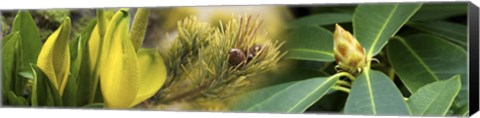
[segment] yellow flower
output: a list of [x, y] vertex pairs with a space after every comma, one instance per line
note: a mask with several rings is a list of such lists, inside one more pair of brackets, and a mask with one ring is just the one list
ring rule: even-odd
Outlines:
[[336, 69], [341, 69], [338, 71], [345, 71], [351, 73], [356, 73], [360, 72], [363, 67], [366, 66], [367, 59], [365, 55], [365, 50], [357, 40], [355, 37], [353, 37], [351, 33], [343, 29], [340, 25], [336, 24], [336, 28], [333, 35], [334, 39], [334, 56], [338, 65], [337, 64]]
[[59, 28], [49, 36], [41, 50], [37, 61], [37, 65], [46, 75], [52, 82], [58, 91], [62, 97], [68, 79], [68, 75], [70, 71], [70, 58], [69, 43], [70, 31], [71, 23], [70, 18], [67, 17]]
[[[109, 108], [127, 108], [132, 107], [154, 95], [162, 86], [166, 78], [166, 68], [162, 58], [155, 49], [144, 49], [140, 48], [137, 52], [135, 49], [129, 34], [130, 17], [127, 9], [122, 9], [116, 13], [108, 23], [103, 40], [102, 48], [100, 54], [100, 60], [96, 60], [100, 67], [97, 73], [100, 75], [100, 82], [102, 94], [105, 102], [105, 106]], [[90, 50], [94, 52], [99, 50]]]

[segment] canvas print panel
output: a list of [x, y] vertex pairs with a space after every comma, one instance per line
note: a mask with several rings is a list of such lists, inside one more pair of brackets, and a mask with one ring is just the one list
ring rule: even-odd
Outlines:
[[12, 107], [95, 109], [129, 109], [179, 111], [298, 113], [332, 113], [362, 115], [464, 116], [468, 115], [467, 76], [467, 3], [371, 3], [369, 4], [283, 6], [223, 6], [136, 8], [76, 9], [14, 10], [1, 12], [2, 48], [2, 105]]

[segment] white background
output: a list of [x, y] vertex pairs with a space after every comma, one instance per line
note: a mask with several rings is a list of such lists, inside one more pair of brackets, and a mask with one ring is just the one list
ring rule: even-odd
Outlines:
[[[139, 1], [131, 0], [0, 0], [0, 10], [17, 9], [35, 9], [58, 8], [83, 8], [118, 7], [150, 7], [173, 6], [189, 6], [224, 5], [257, 5], [274, 4], [283, 5], [287, 4], [291, 5], [300, 4], [330, 4], [334, 3], [338, 4], [347, 3], [390, 2], [409, 2], [432, 1], [467, 1], [465, 0], [240, 0], [236, 1], [232, 0], [137, 0]], [[339, 118], [348, 117], [359, 118], [374, 117], [372, 116], [353, 116], [343, 115], [313, 114], [281, 114], [259, 113], [235, 113], [201, 112], [178, 112], [156, 111], [110, 110], [95, 110], [73, 109], [47, 109], [43, 108], [39, 109], [27, 108], [0, 108], [0, 118], [13, 118], [20, 117], [41, 118], [45, 117], [52, 118], [128, 118], [167, 118], [178, 117], [201, 118], [258, 118], [311, 118], [332, 117]], [[476, 0], [472, 0], [478, 7], [480, 1]], [[402, 116], [378, 116], [381, 117], [392, 117], [396, 118]], [[474, 116], [479, 117], [479, 112]]]

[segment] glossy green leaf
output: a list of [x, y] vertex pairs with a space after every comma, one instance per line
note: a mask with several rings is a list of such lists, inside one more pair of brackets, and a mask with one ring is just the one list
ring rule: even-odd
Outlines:
[[464, 2], [465, 3], [452, 3], [454, 2], [446, 4], [428, 3], [425, 3], [411, 19], [412, 21], [429, 20], [436, 20], [463, 15], [466, 15], [468, 12], [468, 4]]
[[451, 22], [441, 21], [425, 21], [421, 22], [413, 22], [407, 23], [407, 25], [418, 29], [432, 34], [440, 36], [458, 44], [459, 44], [466, 49], [467, 41], [467, 26], [465, 25], [460, 24]]
[[379, 71], [373, 70], [365, 70], [362, 74], [358, 76], [356, 80], [354, 81], [350, 92], [344, 109], [344, 113], [349, 114], [376, 115], [410, 115], [410, 112], [400, 92], [392, 81], [383, 73]]
[[467, 95], [467, 54], [465, 50], [460, 47], [437, 36], [425, 34], [418, 34], [402, 38], [398, 38], [391, 41], [388, 46], [387, 51], [391, 65], [402, 82], [411, 93], [415, 93], [420, 87], [436, 81], [448, 79], [453, 76], [459, 74], [461, 75], [462, 86], [462, 90], [459, 95], [460, 105], [465, 103], [468, 96]]
[[421, 4], [413, 3], [403, 3], [401, 4], [362, 4], [357, 7], [355, 12], [353, 16], [353, 22], [354, 34], [355, 36], [366, 50], [368, 57], [372, 57], [379, 53], [386, 44], [389, 38], [395, 35], [398, 31], [421, 6]]
[[42, 70], [35, 65], [31, 63], [31, 68], [34, 76], [32, 88], [31, 101], [32, 107], [45, 106], [62, 106], [62, 98], [61, 98], [59, 93], [53, 83]]
[[330, 77], [318, 77], [304, 80], [296, 81], [273, 85], [249, 92], [244, 95], [245, 99], [240, 99], [232, 108], [233, 111], [251, 112], [271, 112], [294, 113], [301, 113], [303, 112], [314, 103], [317, 101], [330, 90], [333, 85], [337, 82], [339, 75], [335, 75]]
[[320, 13], [322, 14], [317, 14], [311, 15], [297, 19], [298, 20], [292, 21], [288, 26], [292, 28], [297, 27], [313, 25], [317, 26], [320, 25], [330, 25], [338, 23], [352, 22], [352, 14], [344, 13]]
[[35, 23], [35, 21], [28, 11], [26, 11], [20, 10], [17, 14], [13, 22], [12, 31], [13, 32], [19, 32], [21, 37], [22, 37], [21, 42], [22, 47], [19, 50], [21, 51], [22, 57], [22, 65], [21, 69], [24, 70], [29, 70], [29, 63], [35, 63], [37, 62], [37, 58], [40, 52], [42, 45], [39, 32], [37, 27]]
[[452, 79], [438, 81], [428, 84], [424, 86], [419, 89], [411, 96], [407, 102], [412, 112], [412, 115], [429, 116], [442, 116], [446, 115], [455, 98], [458, 94], [461, 87], [460, 76], [458, 75], [451, 78]]
[[289, 34], [288, 48], [288, 53], [286, 56], [287, 59], [291, 59], [306, 60], [316, 61], [329, 62], [334, 61], [333, 52], [333, 34], [328, 30], [324, 28], [316, 26], [304, 26], [306, 27], [301, 27], [293, 29]]

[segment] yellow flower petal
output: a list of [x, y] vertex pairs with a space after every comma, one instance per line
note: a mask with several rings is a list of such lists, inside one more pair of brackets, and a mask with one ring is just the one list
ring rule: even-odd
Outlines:
[[139, 65], [140, 78], [139, 81], [140, 85], [136, 97], [135, 101], [130, 106], [134, 106], [147, 99], [154, 95], [163, 85], [165, 81], [167, 76], [166, 69], [163, 59], [159, 53], [154, 49], [146, 49], [140, 48], [137, 54]]
[[70, 71], [70, 58], [69, 43], [70, 31], [71, 23], [70, 18], [67, 17], [59, 28], [49, 36], [41, 50], [37, 61], [37, 65], [47, 76], [53, 83], [59, 92], [60, 95], [62, 95], [65, 87], [68, 80], [68, 75]]
[[138, 65], [136, 53], [132, 43], [129, 37], [129, 32], [130, 18], [127, 10], [122, 9], [115, 14], [111, 20], [107, 28], [105, 35], [100, 63], [101, 65], [100, 76], [101, 88], [105, 103], [108, 108], [127, 108], [131, 105], [135, 98], [139, 87], [138, 84], [139, 75], [138, 72]]
[[91, 70], [94, 70], [96, 62], [97, 62], [97, 58], [99, 51], [100, 41], [102, 41], [100, 35], [99, 31], [98, 24], [97, 24], [91, 34], [88, 44], [89, 52], [89, 56], [91, 64], [90, 66]]

